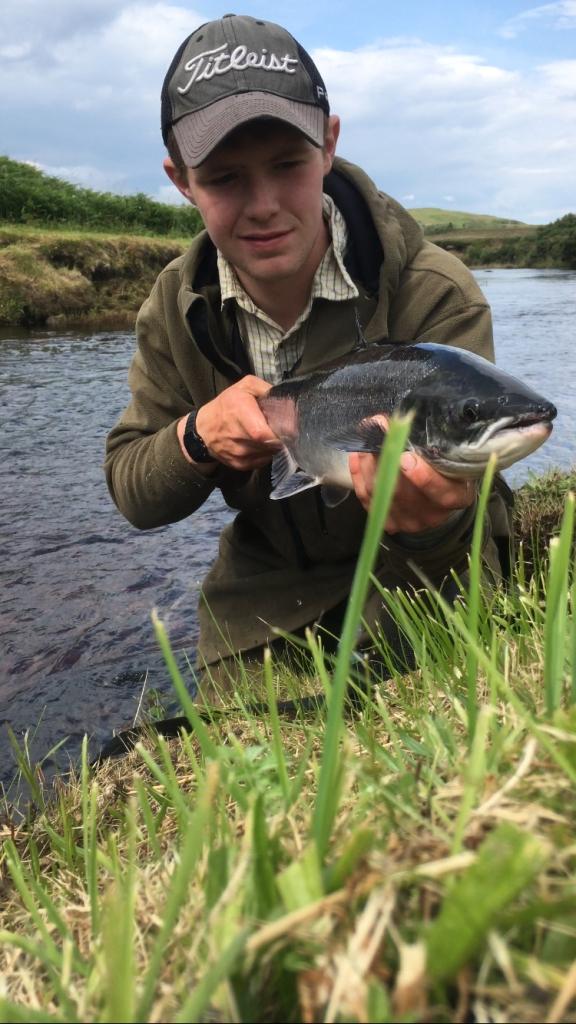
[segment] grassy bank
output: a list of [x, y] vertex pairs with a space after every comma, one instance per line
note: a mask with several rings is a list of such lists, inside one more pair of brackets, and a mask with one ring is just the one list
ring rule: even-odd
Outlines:
[[542, 226], [514, 225], [487, 227], [477, 225], [448, 230], [441, 226], [427, 228], [426, 233], [432, 241], [455, 254], [471, 267], [510, 267], [552, 269], [576, 269], [576, 215], [569, 214], [554, 223]]
[[530, 252], [528, 245], [536, 238], [537, 227], [525, 225], [520, 227], [498, 228], [469, 228], [425, 231], [430, 241], [455, 254], [469, 267], [501, 267], [508, 268], [524, 265], [522, 251]]
[[159, 271], [187, 247], [185, 239], [165, 239], [142, 236], [80, 231], [47, 230], [16, 225], [0, 225], [0, 325], [39, 326], [78, 326], [99, 329], [132, 327], [139, 307], [148, 294]]
[[[75, 327], [97, 329], [132, 328], [140, 305], [148, 295], [158, 273], [170, 260], [184, 252], [191, 239], [80, 230], [49, 229], [29, 226], [0, 224], [0, 326], [45, 327]], [[564, 266], [544, 251], [537, 257], [534, 250], [537, 228], [511, 227], [499, 231], [495, 229], [477, 230], [462, 229], [430, 234], [431, 240], [454, 253], [471, 266]]]
[[[34, 166], [0, 156], [0, 326], [45, 327], [75, 327], [95, 329], [131, 328], [142, 301], [146, 298], [158, 272], [175, 256], [181, 253], [201, 227], [200, 215], [192, 206], [160, 203], [143, 194], [123, 195], [96, 192], [47, 175]], [[431, 208], [410, 210], [432, 241], [450, 250], [470, 266], [576, 268], [576, 215], [570, 214], [549, 225], [537, 227], [504, 218]]]
[[[542, 486], [558, 498], [550, 553], [527, 572], [521, 551], [517, 588], [487, 597], [479, 585], [480, 526], [485, 487], [473, 546], [469, 596], [452, 609], [435, 600], [434, 609], [387, 592], [383, 594], [416, 651], [418, 669], [408, 674], [396, 669], [386, 684], [362, 678], [367, 669], [354, 667], [354, 635], [404, 439], [405, 425], [393, 425], [380, 466], [380, 477], [335, 665], [326, 663], [316, 642], [309, 640], [316, 671], [297, 677], [268, 662], [263, 694], [270, 713], [256, 716], [242, 706], [254, 692], [239, 684], [237, 712], [200, 721], [175, 668], [173, 682], [194, 730], [169, 743], [150, 737], [126, 758], [93, 771], [86, 763], [48, 806], [36, 779], [38, 816], [3, 832], [0, 949], [0, 1021], [354, 1021], [575, 1020], [576, 782], [576, 586], [571, 565], [575, 502], [563, 479]], [[278, 718], [276, 698], [323, 689], [329, 707], [288, 722]], [[525, 494], [517, 524], [532, 534], [534, 495]], [[360, 688], [355, 713], [346, 710], [346, 692], [359, 678], [374, 685]], [[171, 663], [162, 624], [156, 622], [157, 635]]]

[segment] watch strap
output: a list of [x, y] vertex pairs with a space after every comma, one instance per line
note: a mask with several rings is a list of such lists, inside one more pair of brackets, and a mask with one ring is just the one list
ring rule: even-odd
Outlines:
[[197, 463], [207, 463], [216, 461], [210, 453], [203, 440], [196, 430], [196, 424], [197, 410], [193, 410], [189, 415], [185, 427], [183, 437], [183, 443], [186, 450], [191, 459]]

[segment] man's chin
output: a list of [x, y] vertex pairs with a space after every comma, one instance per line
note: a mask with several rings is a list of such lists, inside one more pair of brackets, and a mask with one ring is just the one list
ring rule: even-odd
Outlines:
[[255, 281], [271, 283], [284, 281], [288, 282], [298, 275], [302, 268], [293, 261], [280, 257], [270, 257], [252, 261], [247, 265], [235, 268], [240, 278], [250, 279]]

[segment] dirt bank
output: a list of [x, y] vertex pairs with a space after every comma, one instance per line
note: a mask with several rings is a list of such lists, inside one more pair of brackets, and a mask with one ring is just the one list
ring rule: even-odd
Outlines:
[[0, 326], [84, 326], [117, 329], [133, 325], [138, 309], [148, 293], [159, 271], [171, 260], [186, 249], [186, 240], [121, 235], [54, 231], [0, 225]]

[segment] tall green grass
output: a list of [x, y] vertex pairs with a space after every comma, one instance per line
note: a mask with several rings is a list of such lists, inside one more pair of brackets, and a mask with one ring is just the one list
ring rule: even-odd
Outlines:
[[515, 587], [488, 592], [481, 580], [481, 534], [491, 475], [484, 481], [472, 547], [469, 591], [451, 606], [441, 596], [383, 592], [387, 605], [417, 656], [417, 670], [372, 685], [349, 715], [345, 696], [354, 679], [354, 641], [386, 517], [409, 425], [391, 424], [337, 657], [329, 663], [315, 638], [309, 638], [313, 663], [328, 692], [327, 710], [287, 722], [279, 717], [276, 698], [288, 686], [309, 692], [314, 680], [293, 678], [269, 656], [263, 667], [269, 715], [250, 714], [249, 692], [239, 684], [239, 713], [201, 720], [175, 662], [163, 624], [155, 616], [155, 627], [178, 697], [193, 729], [171, 744], [153, 734], [127, 758], [92, 771], [85, 747], [77, 776], [50, 801], [40, 792], [38, 815], [3, 835], [0, 941], [0, 1021], [276, 1021], [389, 1021], [487, 1019], [569, 1021], [574, 1014], [576, 939], [576, 839], [575, 576], [571, 560], [575, 500], [570, 494], [550, 559], [526, 583], [521, 564]]
[[317, 798], [314, 811], [313, 835], [320, 855], [325, 855], [338, 807], [341, 781], [338, 759], [338, 749], [342, 725], [342, 716], [353, 650], [379, 546], [397, 479], [401, 455], [405, 447], [410, 429], [411, 419], [407, 417], [392, 424], [387, 436], [379, 463], [375, 486], [375, 495], [371, 505], [345, 617], [330, 692], [328, 717], [323, 747]]

